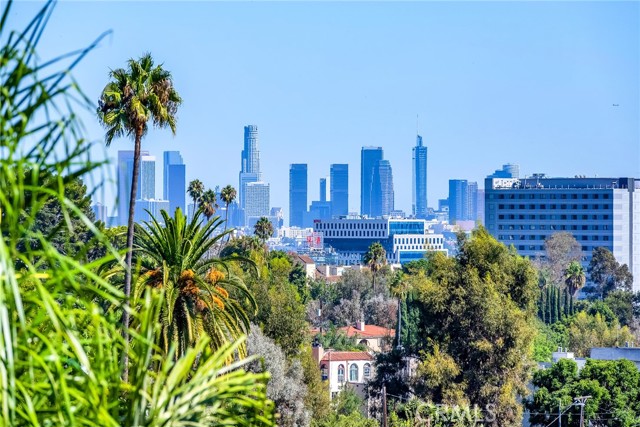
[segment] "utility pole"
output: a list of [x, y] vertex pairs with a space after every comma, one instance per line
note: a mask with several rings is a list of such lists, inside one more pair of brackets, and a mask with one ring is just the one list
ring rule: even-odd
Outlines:
[[576, 405], [580, 406], [580, 427], [584, 427], [584, 407], [587, 400], [588, 399], [592, 397], [590, 396], [581, 396], [574, 399], [574, 405]]
[[383, 405], [383, 427], [387, 427], [387, 403], [386, 386], [383, 385], [382, 391]]

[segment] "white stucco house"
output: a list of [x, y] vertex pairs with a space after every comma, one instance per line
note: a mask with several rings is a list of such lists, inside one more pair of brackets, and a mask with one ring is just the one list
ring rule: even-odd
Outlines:
[[375, 376], [374, 358], [369, 352], [359, 351], [335, 351], [331, 349], [324, 350], [320, 344], [315, 343], [312, 349], [314, 358], [319, 365], [323, 381], [329, 381], [330, 398], [332, 399], [342, 390], [347, 387], [351, 388], [357, 392], [361, 397], [365, 398], [365, 384]]

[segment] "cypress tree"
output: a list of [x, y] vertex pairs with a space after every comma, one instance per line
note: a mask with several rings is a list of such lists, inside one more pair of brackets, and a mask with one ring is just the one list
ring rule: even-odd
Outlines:
[[552, 288], [550, 285], [547, 289], [547, 299], [546, 303], [547, 315], [547, 323], [549, 324], [553, 323], [552, 314], [553, 313], [552, 306], [553, 295], [552, 292]]
[[551, 300], [549, 306], [550, 311], [551, 309], [551, 314], [549, 317], [551, 321], [551, 323], [556, 323], [558, 320], [558, 313], [556, 303], [556, 288], [554, 285], [550, 290], [551, 296]]

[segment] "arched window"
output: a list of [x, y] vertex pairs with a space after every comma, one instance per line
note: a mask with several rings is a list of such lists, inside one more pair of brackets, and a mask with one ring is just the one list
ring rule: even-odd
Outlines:
[[349, 375], [350, 381], [355, 382], [359, 381], [358, 380], [358, 373], [359, 375], [358, 368], [358, 367], [355, 363], [351, 365], [349, 369]]
[[363, 370], [364, 378], [369, 379], [371, 376], [371, 365], [368, 363], [366, 363]]
[[321, 377], [323, 381], [328, 379], [328, 370], [326, 364], [322, 364], [321, 367]]
[[339, 365], [338, 368], [338, 382], [344, 382], [345, 378], [345, 370], [344, 365]]

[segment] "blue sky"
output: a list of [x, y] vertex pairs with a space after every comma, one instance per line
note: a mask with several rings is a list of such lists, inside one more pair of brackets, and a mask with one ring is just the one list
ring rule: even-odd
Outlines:
[[[636, 2], [382, 2], [274, 3], [252, 2], [63, 2], [57, 5], [39, 52], [44, 59], [88, 44], [106, 29], [114, 31], [78, 68], [75, 74], [87, 95], [96, 101], [108, 77], [108, 69], [124, 66], [126, 60], [148, 51], [171, 72], [184, 101], [175, 138], [168, 131], [151, 132], [142, 145], [158, 157], [157, 196], [161, 196], [161, 151], [180, 149], [187, 165], [187, 180], [199, 178], [208, 186], [237, 184], [244, 124], [258, 124], [263, 176], [271, 185], [271, 205], [288, 209], [288, 164], [309, 163], [309, 203], [318, 197], [318, 178], [328, 175], [330, 163], [350, 163], [350, 211], [359, 211], [360, 147], [382, 146], [393, 167], [397, 208], [411, 212], [411, 148], [415, 144], [416, 118], [419, 114], [419, 131], [429, 149], [428, 186], [429, 206], [447, 196], [449, 178], [481, 180], [504, 163], [519, 163], [522, 175], [541, 172], [556, 176], [640, 176], [640, 4]], [[13, 6], [12, 21], [17, 26], [29, 19], [41, 4], [20, 1]], [[90, 140], [101, 140], [104, 132], [89, 113], [83, 118]], [[105, 154], [115, 160], [117, 150], [133, 146], [128, 140], [114, 142]], [[100, 194], [110, 206], [113, 193], [109, 188]]]

